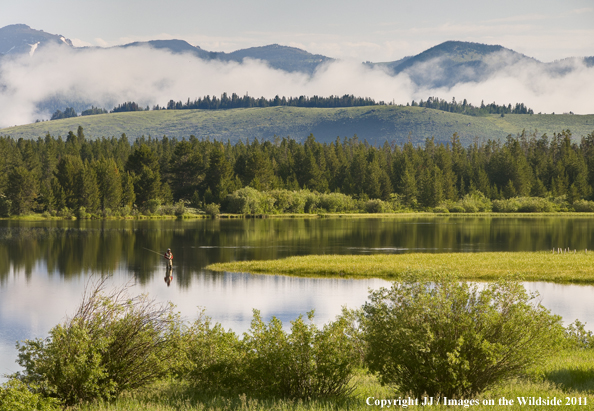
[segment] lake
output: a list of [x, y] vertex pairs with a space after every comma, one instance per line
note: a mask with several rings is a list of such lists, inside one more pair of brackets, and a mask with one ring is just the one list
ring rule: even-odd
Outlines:
[[[193, 320], [202, 306], [213, 320], [239, 333], [248, 330], [253, 309], [259, 309], [266, 320], [275, 315], [286, 324], [299, 315], [315, 309], [315, 323], [324, 324], [339, 314], [343, 305], [353, 308], [361, 306], [366, 301], [368, 289], [390, 285], [385, 280], [313, 279], [233, 273], [214, 273], [204, 269], [207, 264], [236, 260], [281, 258], [294, 255], [428, 252], [537, 251], [560, 247], [581, 250], [594, 248], [594, 218], [564, 217], [426, 217], [421, 216], [384, 219], [333, 218], [327, 219], [259, 219], [147, 221], [0, 221], [0, 375], [17, 371], [15, 341], [29, 338], [46, 337], [49, 330], [75, 311], [89, 278], [110, 275], [110, 287], [130, 283], [134, 294], [148, 293], [159, 301], [172, 301], [185, 318]], [[528, 290], [540, 292], [543, 305], [570, 322], [578, 318], [591, 330], [594, 323], [594, 287], [540, 283], [526, 283]], [[174, 254], [173, 281], [168, 285], [165, 279], [165, 262], [161, 255], [169, 246]]]

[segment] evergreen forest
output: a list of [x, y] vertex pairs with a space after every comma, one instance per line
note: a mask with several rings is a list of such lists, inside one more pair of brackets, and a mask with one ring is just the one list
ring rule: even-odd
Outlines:
[[301, 144], [289, 138], [276, 137], [271, 141], [248, 140], [235, 144], [199, 139], [141, 138], [130, 142], [125, 134], [118, 138], [86, 139], [80, 126], [76, 133], [70, 131], [65, 140], [50, 135], [34, 140], [0, 137], [0, 213], [4, 216], [38, 213], [77, 217], [128, 215], [147, 210], [154, 212], [161, 206], [179, 207], [176, 212], [183, 213], [184, 207], [244, 214], [288, 212], [372, 212], [414, 210], [450, 212], [489, 211], [594, 211], [594, 132], [576, 141], [568, 129], [550, 136], [523, 133], [503, 141], [476, 141], [466, 148], [455, 133], [448, 144], [437, 144], [430, 138], [417, 147], [412, 144], [373, 146], [355, 136], [321, 144], [312, 134]]
[[[202, 98], [198, 98], [192, 101], [188, 98], [186, 102], [170, 100], [165, 106], [154, 105], [151, 110], [186, 110], [190, 109], [213, 110], [218, 110], [242, 108], [261, 108], [282, 106], [316, 108], [332, 108], [387, 105], [383, 100], [378, 102], [368, 97], [357, 97], [353, 95], [334, 96], [324, 97], [315, 95], [311, 97], [305, 96], [294, 97], [276, 96], [270, 99], [263, 97], [255, 98], [248, 95], [240, 96], [235, 93], [230, 94], [224, 93], [219, 97], [206, 95]], [[458, 103], [454, 97], [450, 102], [436, 97], [429, 97], [426, 101], [422, 100], [418, 102], [413, 101], [405, 105], [410, 106], [431, 108], [449, 112], [475, 116], [485, 116], [491, 114], [534, 114], [533, 110], [520, 103], [504, 105], [499, 105], [494, 102], [486, 105], [482, 101], [480, 106], [474, 106], [465, 99]], [[144, 108], [132, 100], [119, 104], [112, 109], [111, 113], [135, 111], [150, 111], [150, 106]], [[58, 110], [51, 116], [51, 120], [69, 118], [78, 116], [75, 109], [67, 106], [64, 111]], [[81, 112], [81, 116], [109, 113], [106, 109], [94, 107]]]

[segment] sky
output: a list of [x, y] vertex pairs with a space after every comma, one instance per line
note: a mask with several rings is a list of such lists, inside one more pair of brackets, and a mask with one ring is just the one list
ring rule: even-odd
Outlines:
[[594, 0], [502, 0], [498, 1], [438, 0], [411, 1], [393, 0], [303, 0], [297, 1], [275, 0], [197, 0], [93, 0], [27, 0], [13, 1], [3, 0], [0, 15], [0, 27], [20, 23], [51, 33], [64, 35], [76, 45], [110, 46], [145, 40], [179, 38], [207, 50], [228, 52], [243, 48], [277, 43], [301, 48], [313, 53], [346, 60], [381, 62], [397, 60], [405, 56], [414, 55], [447, 40], [459, 40], [501, 45], [545, 62], [573, 56], [594, 56]]

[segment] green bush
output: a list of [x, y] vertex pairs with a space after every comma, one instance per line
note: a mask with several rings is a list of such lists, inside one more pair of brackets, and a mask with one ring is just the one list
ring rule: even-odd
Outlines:
[[115, 397], [123, 391], [144, 386], [166, 375], [177, 358], [171, 355], [179, 337], [179, 319], [175, 316], [171, 305], [157, 305], [145, 295], [133, 298], [128, 297], [125, 289], [116, 290], [107, 296], [103, 292], [103, 280], [90, 291], [86, 292], [76, 314], [64, 323], [53, 328], [47, 339], [27, 340], [17, 345], [19, 350], [18, 362], [25, 370], [15, 376], [44, 396], [58, 398], [65, 406], [99, 398], [108, 399]]
[[454, 204], [453, 206], [449, 207], [449, 211], [452, 213], [462, 213], [466, 212], [465, 208], [462, 206], [458, 204]]
[[[188, 332], [187, 347], [188, 358], [183, 368], [191, 384], [202, 390], [219, 390], [255, 396], [270, 396], [301, 399], [343, 396], [351, 391], [349, 384], [353, 368], [359, 357], [355, 348], [355, 340], [351, 334], [352, 324], [347, 316], [340, 317], [335, 321], [319, 329], [312, 323], [307, 324], [301, 316], [291, 323], [291, 333], [284, 332], [281, 321], [274, 318], [266, 325], [258, 311], [254, 309], [254, 316], [250, 329], [241, 340], [232, 332], [223, 330], [219, 325], [211, 326], [209, 318], [200, 318]], [[313, 311], [307, 317], [313, 320]]]
[[580, 200], [573, 202], [573, 207], [576, 212], [594, 212], [594, 201]]
[[434, 213], [448, 213], [450, 212], [448, 208], [446, 206], [440, 205], [441, 206], [434, 207], [433, 210]]
[[274, 210], [274, 198], [251, 187], [245, 187], [235, 191], [226, 197], [226, 203], [227, 211], [239, 214], [259, 214], [271, 212]]
[[537, 197], [516, 197], [505, 200], [493, 200], [493, 212], [504, 212], [508, 213], [519, 212], [553, 212], [559, 210], [558, 205], [548, 199]]
[[233, 331], [225, 331], [219, 323], [212, 325], [210, 319], [202, 313], [197, 321], [183, 334], [186, 341], [185, 348], [187, 359], [181, 362], [181, 375], [195, 387], [203, 391], [229, 392], [234, 391], [239, 387], [245, 387], [245, 357], [241, 342]]
[[568, 343], [571, 348], [588, 349], [594, 348], [594, 333], [591, 331], [585, 329], [585, 324], [580, 322], [581, 321], [577, 320], [575, 322], [567, 326], [565, 335]]
[[307, 191], [305, 193], [305, 199], [304, 212], [307, 213], [315, 213], [318, 211], [320, 199], [319, 194]]
[[72, 210], [67, 207], [63, 207], [57, 214], [57, 215], [66, 219], [71, 219], [74, 215], [72, 211]]
[[218, 218], [220, 214], [220, 207], [217, 203], [212, 203], [205, 206], [204, 212], [210, 216], [212, 218]]
[[126, 205], [119, 208], [119, 212], [120, 216], [125, 217], [130, 215], [132, 211], [131, 207], [127, 205]]
[[12, 203], [10, 199], [7, 198], [4, 194], [0, 194], [0, 217], [8, 217], [12, 214], [10, 212]]
[[281, 213], [303, 213], [306, 200], [304, 191], [275, 190], [273, 190], [268, 192], [268, 195], [274, 199], [274, 208], [276, 212]]
[[547, 309], [533, 303], [534, 295], [528, 295], [521, 284], [513, 282], [503, 282], [480, 286], [463, 283], [442, 276], [435, 283], [412, 279], [394, 283], [391, 289], [381, 289], [370, 294], [370, 302], [363, 307], [364, 340], [367, 344], [366, 361], [371, 371], [378, 372], [381, 383], [396, 384], [400, 393], [406, 393], [418, 398], [424, 395], [466, 398], [478, 394], [497, 383], [517, 376], [530, 365], [540, 361], [560, 339], [563, 331], [560, 317], [551, 315]]
[[151, 199], [145, 202], [143, 209], [144, 213], [153, 214], [157, 213], [159, 210], [162, 204], [161, 199]]
[[175, 205], [174, 210], [174, 214], [177, 216], [181, 216], [185, 213], [186, 209], [185, 204], [183, 200], [179, 200]]
[[318, 194], [318, 198], [317, 207], [331, 213], [338, 212], [351, 212], [356, 211], [356, 204], [354, 200], [350, 196], [340, 193], [330, 193], [326, 194]]
[[474, 191], [473, 193], [467, 194], [461, 199], [455, 203], [449, 200], [439, 205], [441, 207], [446, 208], [453, 213], [466, 213], [487, 212], [492, 210], [492, 202], [480, 191]]
[[0, 411], [56, 411], [61, 410], [60, 404], [56, 399], [46, 398], [29, 390], [26, 384], [16, 379], [12, 379], [0, 386]]
[[[348, 322], [343, 316], [319, 330], [313, 323], [306, 324], [302, 316], [291, 322], [291, 334], [284, 332], [280, 321], [274, 317], [268, 325], [264, 323], [258, 311], [254, 309], [254, 317], [249, 331], [243, 336], [247, 357], [246, 377], [253, 392], [260, 394], [302, 399], [341, 396], [351, 391], [349, 383], [356, 358], [353, 341], [347, 336]], [[313, 320], [313, 311], [308, 314], [309, 321]]]
[[86, 208], [81, 206], [77, 211], [76, 214], [77, 219], [87, 219], [91, 218], [91, 214], [86, 212]]
[[391, 211], [389, 203], [385, 202], [380, 199], [371, 199], [373, 200], [368, 200], [365, 204], [365, 211], [368, 213], [384, 213], [389, 212]]

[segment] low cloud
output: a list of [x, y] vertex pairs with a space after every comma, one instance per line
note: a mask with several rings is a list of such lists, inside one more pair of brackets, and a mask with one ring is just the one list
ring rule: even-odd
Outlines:
[[[126, 48], [73, 50], [62, 47], [47, 48], [37, 51], [32, 57], [24, 56], [0, 63], [0, 128], [33, 122], [37, 119], [48, 119], [52, 113], [38, 109], [40, 104], [49, 100], [81, 102], [109, 109], [124, 101], [134, 101], [143, 106], [164, 105], [171, 99], [184, 101], [207, 95], [219, 95], [224, 92], [259, 97], [314, 95], [324, 96], [350, 94], [401, 104], [433, 96], [448, 99], [455, 97], [459, 100], [465, 98], [477, 106], [482, 101], [503, 104], [522, 102], [537, 112], [555, 112], [594, 113], [594, 81], [594, 68], [588, 68], [579, 60], [569, 60], [560, 64], [566, 66], [556, 70], [534, 61], [506, 61], [507, 56], [503, 54], [492, 57], [491, 63], [496, 70], [480, 82], [459, 83], [451, 87], [432, 88], [420, 86], [411, 80], [411, 72], [393, 76], [380, 68], [371, 68], [355, 62], [334, 62], [322, 66], [311, 76], [300, 73], [289, 73], [271, 68], [261, 61], [247, 60], [242, 63], [201, 60], [191, 55], [171, 53], [144, 47]], [[441, 75], [435, 61], [413, 69]]]

